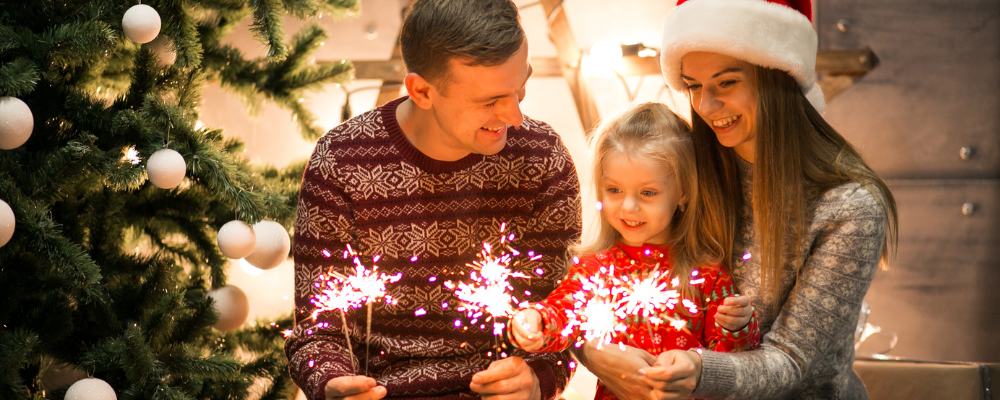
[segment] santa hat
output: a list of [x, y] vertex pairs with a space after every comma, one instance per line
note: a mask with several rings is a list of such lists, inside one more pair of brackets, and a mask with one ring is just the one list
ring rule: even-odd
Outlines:
[[815, 66], [817, 51], [817, 35], [811, 22], [812, 9], [810, 0], [679, 0], [677, 6], [667, 18], [661, 52], [661, 70], [668, 86], [675, 91], [684, 91], [684, 84], [681, 78], [681, 59], [685, 54], [695, 51], [713, 52], [730, 56], [756, 65], [786, 71], [796, 80], [806, 97], [818, 111], [822, 111], [825, 104], [821, 89], [816, 82]]

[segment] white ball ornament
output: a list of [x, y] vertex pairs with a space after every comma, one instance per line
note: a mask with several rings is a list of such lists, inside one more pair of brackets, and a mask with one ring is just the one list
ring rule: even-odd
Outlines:
[[156, 186], [163, 189], [171, 189], [176, 187], [183, 181], [186, 171], [186, 166], [184, 158], [177, 152], [171, 149], [162, 149], [153, 153], [147, 161], [147, 170], [150, 181]]
[[139, 4], [128, 9], [125, 13], [122, 19], [122, 26], [126, 36], [132, 41], [140, 44], [147, 43], [155, 39], [159, 32], [161, 27], [161, 19], [157, 12], [151, 7], [147, 5]]
[[11, 150], [19, 147], [26, 142], [32, 133], [34, 120], [33, 115], [29, 107], [21, 100], [15, 97], [6, 97], [0, 97], [0, 149], [7, 150]]
[[0, 248], [7, 244], [12, 237], [14, 232], [16, 221], [15, 216], [10, 206], [4, 201], [0, 199]]
[[276, 222], [268, 220], [263, 220], [254, 225], [253, 229], [255, 233], [256, 239], [255, 247], [253, 251], [246, 259], [250, 264], [261, 269], [270, 269], [275, 267], [282, 263], [288, 257], [291, 243], [287, 232], [282, 225]]
[[245, 322], [249, 314], [249, 304], [247, 296], [242, 290], [235, 286], [231, 285], [227, 285], [218, 289], [212, 291], [208, 294], [213, 300], [213, 306], [218, 315], [218, 320], [213, 327], [222, 331], [232, 331], [240, 328]]
[[240, 220], [234, 220], [228, 222], [221, 227], [217, 236], [217, 242], [222, 253], [227, 257], [233, 259], [238, 259], [246, 257], [253, 252], [256, 242], [256, 236], [252, 227]]
[[113, 388], [106, 382], [100, 379], [94, 378], [86, 378], [78, 381], [71, 385], [65, 394], [64, 400], [117, 400], [116, 394]]

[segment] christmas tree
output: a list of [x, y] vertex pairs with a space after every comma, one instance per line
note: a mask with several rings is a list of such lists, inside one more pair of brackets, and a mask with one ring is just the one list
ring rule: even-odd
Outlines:
[[[209, 80], [248, 96], [265, 98], [290, 109], [308, 138], [320, 135], [311, 115], [297, 102], [303, 92], [325, 83], [350, 79], [351, 65], [344, 63], [310, 64], [308, 55], [323, 42], [324, 32], [317, 27], [306, 28], [285, 43], [280, 22], [284, 14], [304, 18], [319, 13], [346, 13], [357, 9], [356, 0], [154, 0], [141, 3], [105, 0], [36, 0], [4, 3], [0, 10], [0, 294], [0, 399], [106, 399], [112, 389], [119, 399], [288, 398], [294, 389], [286, 375], [282, 331], [291, 327], [290, 318], [235, 331], [245, 317], [245, 298], [225, 282], [226, 259], [245, 257], [258, 267], [271, 267], [287, 257], [290, 226], [303, 164], [282, 170], [253, 166], [239, 156], [242, 144], [196, 122], [200, 89]], [[227, 31], [249, 17], [254, 32], [269, 48], [266, 58], [248, 59], [222, 40]], [[91, 376], [68, 389], [49, 386], [62, 375]]]

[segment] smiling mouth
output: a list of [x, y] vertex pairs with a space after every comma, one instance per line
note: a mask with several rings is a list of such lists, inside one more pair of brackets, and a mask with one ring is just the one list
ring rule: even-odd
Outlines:
[[734, 115], [726, 117], [717, 119], [711, 121], [711, 124], [713, 127], [723, 129], [728, 128], [734, 125], [741, 119], [741, 115]]
[[492, 128], [482, 127], [479, 129], [498, 135], [502, 133], [507, 127], [506, 125], [496, 128]]
[[621, 219], [624, 225], [630, 228], [636, 228], [641, 226], [645, 224], [645, 222], [643, 221], [636, 221]]

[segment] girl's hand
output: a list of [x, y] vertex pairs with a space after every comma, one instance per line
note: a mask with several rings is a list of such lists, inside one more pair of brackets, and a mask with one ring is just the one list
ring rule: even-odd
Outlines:
[[513, 337], [516, 345], [526, 351], [532, 352], [541, 348], [543, 344], [543, 337], [541, 331], [541, 316], [538, 311], [530, 308], [526, 308], [518, 311], [511, 319], [510, 326]]
[[577, 359], [599, 379], [601, 383], [619, 399], [643, 399], [648, 398], [652, 388], [638, 371], [644, 368], [649, 368], [657, 358], [644, 350], [629, 346], [620, 346], [616, 344], [607, 344], [598, 349], [594, 343], [588, 343], [572, 351]]
[[688, 399], [697, 386], [699, 381], [702, 367], [700, 355], [692, 351], [678, 350], [670, 350], [659, 355], [654, 366], [646, 368], [641, 371], [645, 383], [652, 388], [646, 397], [654, 400], [673, 399]]
[[718, 307], [715, 317], [716, 322], [729, 331], [738, 331], [746, 327], [750, 321], [754, 311], [750, 297], [746, 296], [732, 296], [724, 299], [723, 304]]

